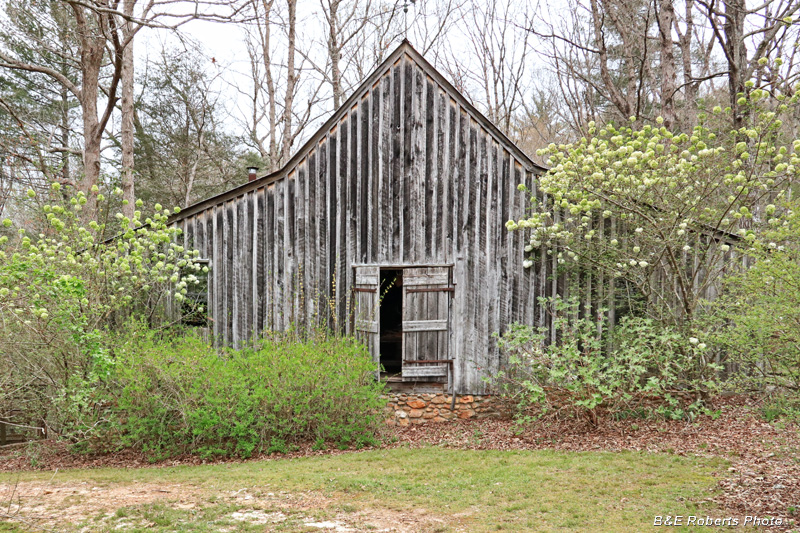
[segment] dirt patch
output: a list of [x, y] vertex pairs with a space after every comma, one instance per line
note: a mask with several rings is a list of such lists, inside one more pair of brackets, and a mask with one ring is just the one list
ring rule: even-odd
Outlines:
[[31, 530], [50, 531], [67, 531], [124, 530], [133, 527], [153, 527], [137, 510], [137, 506], [160, 504], [170, 509], [200, 513], [205, 509], [214, 506], [229, 510], [218, 517], [219, 524], [232, 523], [231, 527], [220, 526], [220, 531], [236, 531], [236, 523], [263, 526], [265, 531], [378, 532], [408, 533], [435, 530], [447, 521], [422, 510], [405, 512], [383, 509], [367, 509], [343, 508], [335, 498], [329, 498], [313, 492], [290, 493], [285, 491], [275, 493], [244, 489], [218, 494], [212, 496], [190, 485], [141, 483], [94, 485], [87, 482], [61, 483], [24, 481], [13, 483], [0, 483], [0, 501], [6, 502], [0, 512], [0, 524], [4, 519], [23, 525]]
[[[246, 504], [249, 510], [240, 510], [236, 516], [230, 515], [235, 519], [257, 524], [261, 523], [268, 524], [284, 523], [292, 520], [295, 525], [311, 530], [345, 532], [383, 532], [410, 533], [436, 530], [440, 526], [446, 524], [453, 526], [452, 522], [430, 513], [424, 509], [416, 509], [412, 511], [400, 511], [382, 508], [378, 509], [368, 508], [358, 509], [349, 505], [341, 505], [339, 500], [312, 491], [295, 493], [283, 491], [276, 493], [259, 493], [256, 489], [253, 493], [244, 489], [230, 496]], [[324, 518], [318, 518], [320, 509], [324, 511]], [[268, 513], [263, 510], [277, 508], [281, 509]]]
[[182, 506], [194, 506], [197, 500], [197, 490], [183, 485], [138, 483], [124, 486], [116, 485], [93, 484], [86, 482], [67, 483], [51, 482], [25, 482], [0, 483], [0, 499], [7, 507], [3, 512], [13, 517], [22, 517], [45, 528], [54, 527], [64, 523], [76, 523], [102, 513], [112, 514], [120, 508], [162, 501], [170, 501]]

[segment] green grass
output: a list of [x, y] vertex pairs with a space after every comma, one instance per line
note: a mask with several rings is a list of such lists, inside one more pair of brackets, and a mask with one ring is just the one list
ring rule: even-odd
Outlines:
[[[320, 511], [320, 518], [363, 509], [417, 512], [421, 509], [446, 521], [441, 531], [461, 530], [476, 531], [540, 531], [556, 529], [588, 531], [640, 531], [652, 525], [654, 515], [716, 514], [711, 506], [699, 507], [696, 501], [708, 497], [715, 481], [711, 474], [722, 467], [721, 460], [628, 452], [573, 453], [550, 451], [469, 451], [434, 448], [394, 449], [331, 456], [190, 467], [82, 470], [14, 475], [0, 474], [0, 482], [37, 480], [64, 483], [87, 481], [98, 486], [126, 485], [139, 482], [189, 485], [207, 497], [205, 505], [193, 510], [172, 509], [165, 503], [128, 507], [114, 515], [114, 520], [126, 520], [132, 525], [138, 521], [147, 522], [147, 531], [214, 531], [226, 524], [245, 532], [250, 526], [232, 523], [226, 516], [237, 509], [232, 503], [214, 499], [217, 494], [246, 487], [249, 491], [311, 491], [329, 498], [332, 504]], [[289, 520], [274, 530], [296, 531]]]

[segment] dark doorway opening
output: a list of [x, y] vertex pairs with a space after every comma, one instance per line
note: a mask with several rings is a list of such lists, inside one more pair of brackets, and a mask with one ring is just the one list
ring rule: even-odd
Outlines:
[[403, 307], [402, 270], [380, 270], [380, 277], [380, 344], [380, 363], [386, 372], [390, 374], [399, 374], [402, 370], [402, 329]]

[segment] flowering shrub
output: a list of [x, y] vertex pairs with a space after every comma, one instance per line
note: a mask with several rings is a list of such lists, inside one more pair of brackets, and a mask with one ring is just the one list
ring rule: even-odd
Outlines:
[[597, 325], [593, 319], [580, 317], [580, 304], [575, 300], [542, 299], [540, 303], [551, 310], [557, 342], [545, 343], [546, 330], [537, 331], [530, 326], [514, 325], [499, 338], [499, 346], [508, 364], [494, 379], [501, 393], [517, 402], [521, 420], [527, 420], [533, 406], [538, 415], [562, 409], [576, 411], [594, 420], [594, 411], [600, 408], [616, 412], [645, 405], [666, 416], [681, 418], [704, 409], [703, 400], [709, 392], [715, 390], [713, 371], [717, 367], [707, 359], [707, 345], [696, 338], [687, 339], [674, 329], [661, 326], [647, 318], [624, 317], [610, 335], [602, 337], [597, 334]]
[[536, 193], [531, 195], [531, 210], [525, 218], [507, 223], [508, 230], [525, 230], [529, 238], [527, 266], [532, 266], [539, 253], [554, 254], [565, 269], [573, 265], [603, 272], [606, 278], [626, 281], [647, 302], [646, 313], [664, 323], [680, 327], [686, 333], [691, 335], [693, 321], [710, 286], [718, 284], [721, 277], [732, 269], [729, 259], [731, 250], [755, 242], [761, 224], [782, 217], [781, 200], [800, 174], [800, 140], [781, 145], [785, 129], [780, 117], [793, 111], [800, 100], [800, 91], [789, 97], [778, 96], [779, 105], [772, 109], [766, 104], [766, 91], [755, 89], [740, 98], [751, 109], [749, 126], [732, 132], [715, 129], [732, 110], [715, 107], [710, 114], [700, 113], [699, 122], [690, 133], [675, 133], [658, 124], [589, 126], [589, 136], [569, 145], [551, 145], [539, 155], [549, 155], [550, 170], [539, 178]]
[[[43, 425], [56, 433], [68, 432], [75, 421], [93, 408], [92, 396], [94, 384], [109, 372], [113, 359], [107, 335], [108, 327], [136, 309], [154, 320], [159, 305], [162, 309], [170, 291], [181, 299], [192, 277], [181, 277], [181, 271], [194, 272], [203, 267], [195, 263], [196, 253], [177, 245], [178, 230], [167, 226], [169, 211], [157, 206], [152, 216], [142, 217], [140, 200], [132, 221], [120, 213], [107, 218], [110, 222], [84, 221], [81, 215], [88, 198], [79, 192], [71, 196], [57, 184], [52, 185], [52, 202], [42, 197], [40, 213], [47, 226], [33, 236], [20, 227], [16, 238], [0, 237], [0, 351], [4, 356], [0, 362], [0, 372], [8, 381], [0, 394], [0, 417], [27, 424]], [[113, 191], [109, 200], [95, 188], [100, 213], [105, 211], [121, 190]], [[4, 220], [4, 227], [12, 227], [12, 221]], [[30, 190], [27, 195], [33, 199], [37, 194]]]

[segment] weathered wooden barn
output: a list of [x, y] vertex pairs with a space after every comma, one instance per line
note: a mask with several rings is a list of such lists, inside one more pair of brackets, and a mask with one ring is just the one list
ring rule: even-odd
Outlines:
[[541, 170], [407, 42], [402, 43], [280, 170], [186, 208], [172, 220], [184, 230], [185, 244], [198, 250], [212, 267], [206, 288], [211, 331], [218, 343], [234, 345], [264, 330], [278, 330], [320, 319], [330, 310], [338, 326], [365, 339], [373, 355], [395, 379], [440, 382], [450, 380], [459, 394], [480, 394], [486, 391], [484, 377], [499, 369], [500, 359], [493, 334], [514, 322], [542, 325], [547, 317], [536, 298], [554, 294], [553, 259], [546, 255], [530, 269], [523, 268], [525, 238], [518, 232], [507, 232], [504, 222], [521, 217], [530, 199], [516, 187], [522, 182], [535, 191], [535, 177]]

